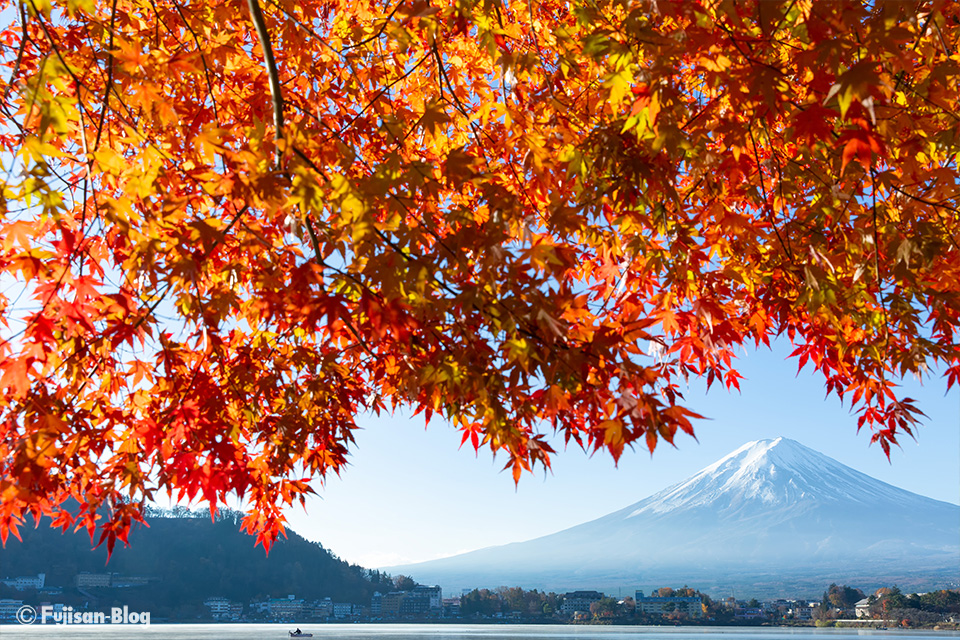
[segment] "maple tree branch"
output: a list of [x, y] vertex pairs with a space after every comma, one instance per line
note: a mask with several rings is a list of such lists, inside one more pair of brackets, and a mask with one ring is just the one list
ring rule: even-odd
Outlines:
[[[774, 39], [774, 36], [781, 26], [786, 19], [789, 13], [797, 2], [797, 0], [792, 0], [790, 4], [786, 8], [782, 10], [782, 16], [773, 27], [770, 33], [770, 37]], [[778, 39], [777, 42], [781, 42]]]
[[[407, 214], [417, 219], [425, 230], [433, 239], [441, 247], [459, 264], [463, 266], [462, 255], [454, 251], [443, 239], [422, 217], [417, 215], [401, 198], [391, 191], [388, 193], [389, 197], [402, 207]], [[299, 149], [295, 145], [292, 150], [326, 180], [330, 180], [325, 173]], [[393, 250], [401, 255], [405, 260], [409, 261], [413, 259], [390, 241], [377, 226], [373, 225], [375, 231]], [[439, 285], [450, 293], [456, 296], [461, 294], [455, 291], [447, 284], [439, 280], [434, 274], [430, 275]], [[354, 150], [355, 154], [366, 167], [372, 171], [374, 169], [367, 160]], [[433, 177], [417, 168], [418, 173], [427, 181], [436, 181]], [[336, 134], [329, 124], [318, 119], [318, 123], [326, 127]], [[395, 139], [398, 147], [411, 133], [409, 130], [402, 140]], [[422, 120], [422, 116], [417, 121], [414, 126]], [[423, 259], [419, 255], [416, 259]], [[312, 114], [307, 114], [313, 118]]]
[[952, 55], [951, 49], [944, 40], [943, 35], [939, 26], [935, 20], [934, 22], [934, 26], [938, 35], [941, 44], [943, 48], [945, 53], [948, 57]]
[[728, 39], [741, 56], [750, 63], [764, 67], [776, 72], [779, 76], [786, 76], [783, 70], [769, 63], [764, 62], [752, 56], [753, 50], [747, 43], [749, 53], [743, 51], [740, 47], [739, 41], [730, 27], [724, 24], [724, 21], [719, 20], [715, 23], [717, 27], [726, 33]]
[[216, 98], [214, 94], [208, 64], [197, 35], [193, 29], [189, 24], [188, 20], [181, 8], [179, 2], [174, 2], [174, 7], [183, 20], [184, 25], [191, 35], [196, 45], [202, 64], [206, 83], [210, 97], [214, 114], [214, 118], [217, 123], [218, 128], [221, 126], [218, 111]]
[[710, 108], [719, 98], [719, 96], [709, 100], [697, 113], [689, 118], [680, 128], [682, 130], [686, 130], [687, 127], [699, 118], [710, 109]]
[[[248, 0], [248, 5], [253, 23], [263, 52], [265, 65], [267, 70], [272, 100], [273, 116], [275, 127], [275, 140], [282, 140], [284, 123], [283, 116], [283, 105], [279, 75], [263, 14], [259, 4], [257, 0]], [[276, 152], [278, 167], [282, 159], [282, 150], [278, 147]]]
[[[542, 65], [546, 66], [535, 24], [534, 23], [534, 14], [532, 0], [527, 0], [527, 6], [530, 23], [530, 32], [533, 36], [535, 47], [537, 51], [537, 55], [539, 60]], [[552, 95], [552, 83], [548, 85], [548, 86]]]
[[346, 124], [341, 127], [339, 132], [333, 131], [332, 127], [327, 126], [332, 131], [332, 136], [325, 139], [324, 142], [331, 140], [334, 136], [340, 138], [379, 98], [382, 95], [395, 85], [412, 74], [412, 73], [431, 56], [427, 53], [410, 69], [381, 88]]
[[[12, 344], [15, 339], [30, 329], [46, 311], [48, 305], [54, 296], [58, 295], [70, 270], [65, 268], [61, 272], [55, 285], [51, 287], [40, 307], [39, 311], [33, 315], [30, 321], [20, 331], [13, 334], [8, 338], [0, 338], [0, 346]], [[41, 18], [40, 24], [58, 57], [70, 74], [79, 85], [79, 81], [69, 70], [49, 32], [48, 32]], [[47, 170], [70, 188], [74, 188], [75, 184], [63, 179], [58, 173], [48, 166]], [[38, 77], [42, 78], [46, 63], [45, 56], [38, 72]], [[72, 263], [76, 251], [79, 251], [81, 247], [77, 247], [68, 257], [68, 263]], [[32, 110], [36, 96], [34, 94], [28, 107], [27, 112]], [[42, 187], [38, 185], [31, 191], [27, 191], [28, 194], [41, 191]], [[38, 16], [41, 15], [31, 0], [30, 1]], [[12, 163], [7, 175], [8, 180], [13, 168]], [[5, 111], [7, 106], [4, 100], [3, 105]]]
[[[473, 134], [478, 148], [482, 151], [483, 147], [480, 143], [480, 136], [472, 119], [465, 106], [457, 95], [442, 63], [436, 40], [433, 41], [433, 53], [436, 58], [441, 77], [441, 82], [446, 81], [456, 109], [466, 118]], [[502, 309], [519, 322], [517, 327], [519, 332], [542, 343], [548, 343], [535, 329], [526, 329], [522, 325], [524, 319], [519, 317], [497, 298], [493, 303]], [[548, 221], [525, 190], [521, 189], [521, 193], [525, 196], [530, 205], [544, 221]], [[453, 295], [457, 295], [449, 285], [432, 274], [432, 279], [442, 288]], [[510, 171], [517, 183], [522, 184], [521, 180], [512, 164], [508, 164]], [[474, 302], [472, 307], [484, 317], [489, 314]], [[487, 168], [492, 170], [489, 160], [484, 153], [483, 158]], [[440, 242], [455, 258], [459, 260], [459, 256]], [[565, 339], [560, 342], [565, 347], [569, 349], [569, 345]], [[432, 231], [426, 224], [424, 228], [433, 235]], [[492, 144], [497, 142], [491, 139]], [[410, 210], [402, 203], [405, 209]]]
[[[782, 207], [785, 200], [783, 189], [783, 167], [781, 166], [780, 159], [775, 150], [776, 146], [773, 140], [768, 126], [766, 122], [763, 122], [762, 125], [767, 138], [768, 144], [770, 147], [770, 154], [775, 163], [778, 178], [777, 181], [777, 189], [779, 192]], [[771, 180], [773, 179], [772, 172], [771, 173]]]
[[960, 209], [942, 203], [934, 202], [908, 192], [902, 188], [891, 184], [890, 187], [895, 191], [915, 201], [933, 208], [936, 213], [938, 218], [944, 231], [949, 238], [954, 248], [960, 250], [960, 242], [950, 229], [943, 225], [940, 209], [947, 209], [955, 214], [960, 212]]
[[[198, 264], [204, 262], [216, 249], [225, 238], [235, 224], [250, 207], [245, 204], [234, 216], [220, 235], [208, 250], [198, 259]], [[137, 320], [129, 330], [133, 334], [153, 313], [166, 296], [172, 287], [172, 282], [168, 281], [166, 286], [157, 298]], [[62, 360], [56, 369], [48, 374], [47, 378], [57, 373], [80, 354], [83, 349], [99, 340], [104, 340], [107, 334], [103, 334], [89, 342], [78, 344], [70, 355]], [[63, 279], [69, 270], [64, 269], [57, 287], [58, 290]], [[82, 390], [82, 386], [73, 397], [76, 398]], [[51, 293], [44, 305], [48, 304], [53, 293]], [[88, 378], [86, 384], [92, 378]], [[104, 359], [102, 355], [100, 362]], [[39, 317], [40, 313], [35, 316]]]
[[[421, 217], [417, 216], [396, 194], [390, 193], [390, 197], [394, 200], [410, 215], [415, 217], [420, 221], [424, 228], [434, 239], [441, 246], [458, 262], [462, 263], [461, 256], [453, 251], [426, 223]], [[394, 252], [399, 254], [404, 260], [411, 262], [422, 259], [422, 257], [409, 255], [396, 245], [374, 224], [373, 228], [375, 232]], [[436, 274], [431, 272], [430, 277], [439, 287], [455, 297], [460, 296], [461, 292], [456, 291], [447, 283], [441, 280]], [[294, 146], [293, 151], [313, 169], [326, 180], [330, 180], [325, 173], [300, 150]], [[410, 74], [428, 58], [430, 54], [426, 54], [412, 69], [383, 88], [370, 103], [371, 104], [386, 90]], [[311, 223], [308, 227], [314, 247], [318, 262], [327, 268], [332, 268], [319, 258], [320, 254], [318, 245]], [[351, 275], [343, 272], [338, 269], [333, 269], [363, 287], [370, 293], [377, 297], [381, 296]], [[308, 112], [306, 112], [308, 116], [312, 117], [339, 137], [329, 124], [318, 119]], [[361, 114], [357, 114], [341, 131], [349, 127]], [[418, 170], [423, 177], [428, 180], [434, 179]], [[443, 343], [443, 336], [434, 332], [434, 335]], [[478, 305], [472, 304], [475, 309], [485, 315]], [[358, 333], [351, 327], [357, 339], [362, 341]], [[358, 155], [366, 165], [370, 168], [369, 162]], [[497, 302], [498, 306], [503, 307], [502, 303]], [[436, 55], [436, 47], [433, 51]], [[364, 109], [368, 108], [369, 104]]]
[[769, 203], [769, 198], [765, 186], [765, 181], [762, 167], [760, 162], [758, 149], [752, 129], [747, 128], [749, 135], [754, 148], [756, 162], [758, 171], [760, 175], [761, 188], [768, 219], [773, 227], [777, 238], [782, 248], [791, 261], [795, 263], [795, 258], [791, 249], [785, 244], [775, 220], [773, 217], [773, 213]]
[[[376, 297], [383, 299], [379, 294], [371, 289], [353, 275], [332, 267], [325, 262], [321, 257], [318, 240], [312, 225], [312, 217], [306, 216], [308, 232], [310, 236], [317, 262], [326, 268], [331, 269], [350, 279]], [[409, 255], [391, 241], [374, 223], [373, 226], [374, 232], [396, 253], [409, 262], [413, 262], [422, 258]], [[325, 173], [300, 150], [294, 146], [293, 151], [313, 169], [326, 180], [328, 179]], [[452, 295], [456, 296], [460, 294], [455, 291], [446, 283], [440, 280], [435, 274], [431, 273], [431, 279]], [[370, 355], [374, 355], [353, 326], [346, 322], [357, 339]], [[459, 258], [432, 231], [428, 229], [438, 242], [452, 254], [454, 258]], [[403, 202], [393, 194], [391, 194], [408, 212], [412, 214]], [[442, 336], [436, 336], [442, 340]]]
[[[440, 63], [439, 68], [442, 78], [446, 82], [454, 101], [454, 105], [460, 113], [464, 116], [474, 135], [477, 147], [483, 155], [484, 162], [492, 172], [492, 166], [483, 150], [476, 124], [464, 104], [456, 94], [452, 83], [444, 67]], [[522, 187], [523, 182], [512, 163], [508, 163], [508, 167], [519, 188], [520, 197], [525, 199], [537, 216], [549, 227], [549, 220], [536, 204], [527, 190]], [[433, 51], [439, 62], [440, 56], [436, 40], [432, 43]], [[488, 138], [494, 146], [498, 143], [488, 134]], [[506, 101], [503, 106], [506, 108]]]
[[318, 41], [324, 47], [334, 53], [342, 57], [344, 55], [321, 37], [309, 26], [305, 24], [295, 16], [288, 11], [275, 0], [268, 0], [271, 4], [279, 10], [290, 20], [297, 26], [303, 30], [309, 35]]
[[[6, 115], [22, 137], [20, 140], [23, 145], [23, 139], [30, 135], [26, 128], [26, 122], [20, 123], [10, 111], [8, 104], [4, 101], [0, 101], [0, 111]], [[65, 178], [48, 163], [44, 163], [44, 169], [61, 182], [69, 190], [76, 186], [79, 179], [71, 181]], [[50, 187], [45, 181], [38, 181], [31, 189], [24, 189], [22, 195], [27, 196], [42, 192], [45, 187]], [[38, 92], [31, 92], [29, 101], [25, 110], [28, 114], [32, 111], [37, 101]], [[37, 72], [38, 82], [43, 79], [47, 62], [47, 56], [44, 56]], [[16, 163], [10, 163], [7, 169], [5, 179], [9, 181], [16, 167]], [[42, 137], [44, 129], [36, 131]], [[59, 56], [59, 52], [51, 41], [52, 45]], [[29, 205], [23, 210], [29, 210]]]
[[[345, 273], [338, 269], [334, 268], [329, 265], [322, 259], [318, 240], [312, 224], [312, 218], [306, 215], [305, 219], [308, 231], [314, 251], [314, 258], [322, 267], [336, 271], [345, 277], [349, 278], [362, 287], [369, 291], [369, 287], [354, 277], [350, 274]], [[371, 357], [376, 358], [376, 356], [365, 341], [350, 319], [345, 317], [341, 319], [351, 332], [362, 347]]]
[[[890, 187], [894, 190], [910, 198], [911, 199], [926, 205], [939, 209], [946, 209], [955, 213], [960, 213], [960, 208], [956, 207], [952, 207], [942, 202], [937, 202], [929, 200], [906, 191], [900, 187], [891, 184]], [[952, 198], [948, 198], [947, 201], [952, 201]], [[955, 197], [958, 194], [954, 194]]]
[[[312, 220], [308, 215], [307, 225], [317, 262], [324, 267], [333, 270], [362, 287], [375, 297], [382, 299], [382, 296], [352, 274], [333, 267], [320, 258], [319, 244], [312, 225]], [[519, 321], [518, 332], [542, 343], [546, 342], [540, 334], [533, 329], [528, 329], [521, 326], [524, 319], [519, 317], [498, 299], [492, 303]], [[394, 243], [374, 224], [373, 228], [375, 232], [387, 245], [393, 251], [401, 256], [405, 261], [412, 262], [423, 259], [422, 257], [409, 255]], [[443, 240], [417, 216], [425, 230], [459, 263], [461, 257], [447, 246]], [[429, 277], [439, 287], [456, 298], [463, 294], [454, 289], [446, 282], [440, 279], [436, 273], [430, 272]], [[293, 147], [293, 151], [320, 175], [327, 179], [325, 173], [302, 152], [297, 147]], [[347, 323], [351, 331], [367, 352], [375, 357], [354, 327]], [[415, 215], [398, 196], [391, 193], [391, 197], [410, 215]], [[473, 301], [471, 307], [485, 317], [490, 314]], [[431, 329], [431, 333], [442, 343], [446, 343], [443, 335]], [[455, 322], [466, 332], [460, 321]], [[563, 346], [569, 348], [567, 342], [563, 341]], [[568, 364], [563, 363], [565, 367], [570, 368]]]
[[150, 5], [153, 11], [155, 20], [154, 31], [154, 44], [155, 48], [160, 48], [160, 28], [162, 21], [160, 17], [157, 9], [155, 0], [150, 0]]
[[[365, 289], [370, 294], [382, 300], [382, 296], [352, 274], [330, 266], [320, 257], [319, 244], [312, 225], [312, 219], [307, 215], [308, 230], [314, 250], [317, 262], [323, 266], [339, 273]], [[449, 252], [453, 258], [460, 262], [460, 256], [447, 246], [442, 240], [424, 221], [414, 214], [396, 194], [389, 194], [409, 215], [417, 217], [436, 242]], [[396, 253], [409, 262], [414, 262], [423, 258], [419, 256], [414, 257], [406, 253], [388, 238], [374, 223], [372, 226], [376, 234]], [[301, 151], [295, 145], [292, 150], [322, 177], [328, 181], [327, 175]], [[461, 295], [435, 274], [431, 272], [430, 277], [437, 285], [455, 297]], [[371, 356], [374, 355], [365, 344], [360, 336], [359, 332], [350, 326], [351, 330]], [[444, 337], [433, 330], [434, 335], [443, 343]], [[474, 308], [483, 313], [475, 303]]]
[[[81, 228], [86, 227], [86, 216], [88, 201], [88, 186], [90, 169], [94, 159], [90, 156], [86, 138], [86, 126], [84, 121], [82, 103], [79, 84], [76, 87], [77, 93], [79, 124], [79, 132], [84, 157], [85, 173], [83, 181], [83, 201], [81, 213]], [[86, 238], [86, 231], [84, 235]]]
[[[66, 365], [73, 361], [86, 348], [106, 339], [108, 335], [104, 333], [87, 342], [81, 342], [67, 358], [62, 359], [58, 366], [50, 375], [57, 373]], [[132, 334], [149, 318], [164, 299], [172, 287], [172, 282], [168, 282], [166, 286], [159, 296], [139, 318], [129, 330]], [[249, 208], [246, 204], [238, 211], [224, 230], [209, 249], [200, 258], [198, 263], [205, 261], [215, 250], [220, 243], [227, 235], [234, 225]], [[66, 404], [71, 406], [94, 377], [89, 375], [80, 388], [75, 391], [70, 399]], [[107, 362], [107, 356], [101, 355], [91, 369], [95, 371]], [[57, 287], [54, 292], [59, 289], [64, 277], [69, 271], [64, 269]], [[48, 304], [53, 294], [51, 293], [44, 305]], [[37, 314], [31, 324], [40, 316], [42, 312]], [[199, 370], [194, 371], [194, 380]], [[198, 302], [202, 305], [198, 296]], [[26, 327], [22, 332], [26, 332]]]
[[[157, 152], [158, 156], [169, 162], [176, 163], [176, 158], [171, 155], [168, 150], [164, 148], [140, 131], [135, 122], [132, 111], [120, 95], [114, 92], [114, 99], [117, 104], [125, 110], [126, 117], [118, 111], [113, 112], [123, 122], [128, 125], [131, 131], [137, 134], [143, 144]], [[183, 177], [197, 185], [202, 184], [202, 181], [191, 174], [187, 173]], [[100, 211], [95, 206], [95, 211]], [[72, 73], [70, 77], [74, 77]]]
[[938, 109], [942, 112], [950, 116], [955, 120], [960, 121], [960, 115], [948, 108], [934, 101], [927, 96], [921, 94], [914, 89], [910, 83], [906, 83], [905, 88], [911, 93], [919, 98], [924, 102]]
[[105, 81], [105, 87], [99, 121], [97, 127], [97, 133], [94, 144], [94, 151], [96, 151], [99, 147], [106, 116], [109, 105], [109, 96], [112, 89], [114, 68], [114, 55], [113, 57], [117, 0], [113, 0], [112, 7], [107, 51], [108, 55], [108, 64], [107, 77]]
[[[875, 171], [871, 165], [870, 170], [871, 184], [872, 212], [874, 251], [878, 299], [881, 305], [883, 313], [883, 332], [884, 336], [882, 357], [885, 358], [889, 347], [889, 323], [888, 314], [883, 292], [883, 281], [881, 273], [880, 252], [878, 228], [878, 213], [876, 193]], [[885, 368], [880, 365], [880, 380], [884, 382]]]
[[[63, 56], [58, 45], [49, 30], [45, 22], [42, 18], [42, 14], [36, 6], [34, 0], [28, 0], [33, 8], [38, 18], [38, 22], [41, 28], [48, 40], [53, 50], [63, 67], [73, 80], [77, 86], [86, 88], [73, 71]], [[79, 91], [78, 94], [78, 102], [81, 108], [83, 108], [82, 100], [79, 99]], [[41, 72], [43, 67], [41, 65]]]
[[27, 29], [27, 18], [25, 12], [25, 4], [20, 2], [20, 13], [23, 35], [19, 46], [17, 55], [10, 79], [2, 97], [2, 101], [6, 103], [15, 81], [19, 73], [24, 52], [27, 43], [30, 39]]
[[[372, 226], [375, 232], [394, 252], [399, 254], [407, 261], [414, 261], [422, 258], [419, 256], [415, 257], [404, 252], [403, 249], [397, 246], [374, 224]], [[293, 152], [305, 162], [325, 180], [330, 181], [325, 172], [321, 169], [298, 148], [292, 147]], [[459, 256], [443, 243], [442, 239], [420, 219], [421, 223], [431, 236], [455, 258], [459, 258]], [[390, 196], [402, 206], [409, 215], [415, 215], [398, 196], [391, 193]], [[314, 250], [318, 257], [321, 255], [318, 250], [318, 245], [311, 225], [308, 231], [310, 231], [311, 239], [314, 243]], [[454, 295], [459, 295], [444, 283], [437, 280], [438, 284], [445, 288]], [[369, 168], [369, 163], [363, 159], [363, 161]]]
[[[339, 52], [341, 56], [346, 51], [363, 46], [368, 43], [381, 37], [385, 30], [387, 25], [389, 22], [399, 9], [399, 8], [405, 4], [404, 0], [401, 0], [386, 17], [377, 32], [371, 36], [355, 44], [346, 46]], [[274, 2], [274, 0], [269, 1]]]

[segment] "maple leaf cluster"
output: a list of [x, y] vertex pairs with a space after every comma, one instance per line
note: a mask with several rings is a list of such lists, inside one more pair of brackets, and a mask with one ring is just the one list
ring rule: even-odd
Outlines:
[[960, 379], [960, 226], [957, 161], [960, 156], [960, 3], [672, 0], [468, 0], [431, 4], [423, 0], [210, 0], [1, 0], [0, 9], [16, 18], [0, 32], [2, 70], [0, 304], [0, 537], [15, 534], [27, 515], [50, 516], [57, 527], [85, 527], [111, 548], [159, 492], [220, 506], [232, 494], [249, 504], [246, 527], [268, 546], [283, 530], [283, 508], [308, 496], [312, 480], [343, 469], [359, 415], [402, 407], [450, 422], [471, 446], [503, 453], [515, 480], [535, 465], [550, 466], [549, 430], [592, 451], [670, 443], [699, 416], [683, 402], [682, 385], [691, 376], [739, 389], [735, 353], [785, 334], [798, 364], [822, 372], [829, 392], [847, 400], [885, 451], [916, 426], [919, 410], [895, 385], [902, 375], [943, 371], [949, 388]]

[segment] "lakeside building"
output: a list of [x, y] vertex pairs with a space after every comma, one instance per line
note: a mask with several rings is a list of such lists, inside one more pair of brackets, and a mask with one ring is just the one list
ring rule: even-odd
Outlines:
[[443, 610], [443, 616], [447, 618], [456, 618], [461, 616], [461, 597], [454, 597], [452, 598], [442, 598]]
[[238, 602], [233, 602], [226, 598], [215, 597], [208, 598], [204, 601], [203, 605], [208, 608], [213, 619], [222, 622], [237, 622], [243, 614], [243, 605]]
[[375, 594], [371, 604], [371, 612], [377, 611], [379, 606], [379, 614], [384, 618], [395, 618], [433, 616], [439, 617], [443, 611], [443, 602], [441, 586], [428, 586], [418, 585], [414, 589], [405, 591], [395, 591], [384, 594]]
[[75, 583], [78, 588], [106, 588], [111, 586], [112, 574], [108, 573], [102, 573], [80, 572], [75, 579]]
[[426, 598], [429, 610], [434, 612], [442, 610], [443, 600], [441, 587], [437, 585], [432, 586], [418, 585], [411, 591], [419, 597]]
[[753, 608], [747, 607], [739, 607], [734, 610], [734, 618], [740, 620], [759, 620], [768, 617], [768, 614], [760, 607]]
[[395, 618], [399, 617], [401, 604], [406, 592], [404, 591], [393, 591], [382, 595], [380, 607], [381, 615], [385, 618]]
[[45, 573], [40, 573], [35, 576], [24, 576], [13, 578], [7, 578], [0, 580], [3, 585], [14, 588], [18, 591], [22, 591], [30, 589], [34, 589], [39, 590], [44, 588], [45, 580]]
[[317, 600], [309, 604], [304, 604], [303, 613], [306, 618], [321, 619], [328, 619], [334, 616], [334, 604], [331, 597], [326, 597], [320, 600]]
[[572, 616], [578, 613], [589, 613], [590, 609], [590, 605], [603, 599], [604, 594], [598, 591], [576, 591], [564, 594], [562, 603], [560, 607], [560, 614], [568, 616]]
[[800, 602], [796, 602], [794, 606], [787, 611], [787, 616], [791, 617], [795, 620], [809, 621], [814, 619], [814, 614], [819, 607], [819, 602], [812, 602], [802, 601]]
[[161, 579], [156, 576], [125, 576], [118, 573], [104, 573], [82, 572], [77, 574], [74, 580], [75, 584], [78, 588], [129, 588], [145, 586], [152, 582], [157, 582]]
[[24, 603], [22, 600], [9, 599], [5, 598], [0, 598], [0, 620], [5, 621], [10, 621], [15, 620], [18, 612]]
[[119, 574], [113, 574], [110, 586], [113, 588], [128, 588], [144, 586], [148, 585], [151, 582], [159, 581], [159, 578], [146, 576], [123, 576]]
[[635, 599], [637, 611], [645, 614], [662, 615], [676, 612], [685, 614], [691, 618], [699, 618], [703, 616], [703, 605], [702, 598], [698, 597], [646, 597], [643, 591], [636, 591]]
[[222, 597], [212, 597], [203, 602], [204, 606], [208, 607], [214, 620], [234, 622], [239, 620], [242, 614], [243, 608], [242, 604], [233, 602], [226, 598]]
[[302, 615], [304, 600], [295, 598], [295, 595], [291, 594], [285, 598], [271, 599], [267, 603], [267, 610], [274, 619], [280, 622], [294, 620]]

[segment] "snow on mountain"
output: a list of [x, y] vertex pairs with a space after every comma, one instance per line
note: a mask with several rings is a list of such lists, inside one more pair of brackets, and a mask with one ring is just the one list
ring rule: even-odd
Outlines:
[[960, 507], [914, 494], [875, 479], [787, 438], [750, 442], [686, 480], [607, 516], [541, 538], [389, 570], [409, 574], [421, 582], [454, 587], [521, 585], [530, 588], [599, 588], [633, 584], [651, 587], [684, 584], [718, 588], [744, 586], [760, 594], [786, 593], [821, 578], [828, 582], [860, 579], [859, 587], [887, 584], [934, 586], [960, 582]]
[[779, 438], [749, 443], [679, 484], [665, 490], [640, 503], [630, 517], [646, 513], [662, 513], [682, 508], [710, 507], [714, 508], [754, 502], [765, 507], [792, 506], [807, 499], [842, 504], [860, 504], [888, 508], [894, 501], [903, 506], [913, 507], [919, 496], [879, 481], [846, 466], [793, 440]]

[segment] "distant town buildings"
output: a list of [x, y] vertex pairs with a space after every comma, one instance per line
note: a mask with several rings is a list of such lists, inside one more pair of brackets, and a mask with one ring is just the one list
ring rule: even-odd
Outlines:
[[692, 619], [703, 617], [703, 601], [701, 597], [679, 597], [675, 596], [667, 597], [646, 597], [644, 592], [637, 590], [635, 599], [637, 611], [647, 614], [662, 615], [674, 613], [684, 614]]
[[[856, 598], [846, 599], [841, 607], [829, 596], [822, 602], [780, 599], [761, 602], [755, 599], [744, 601], [730, 597], [714, 601], [689, 588], [656, 590], [654, 597], [637, 590], [635, 600], [612, 598], [599, 591], [582, 590], [559, 594], [508, 588], [464, 590], [459, 596], [444, 598], [441, 586], [416, 585], [412, 588], [373, 594], [368, 603], [346, 602], [327, 597], [309, 600], [291, 593], [279, 598], [265, 597], [239, 603], [217, 593], [183, 608], [190, 618], [179, 617], [176, 621], [209, 620], [220, 622], [276, 622], [302, 624], [331, 621], [420, 621], [455, 619], [544, 622], [608, 621], [631, 623], [783, 624], [818, 625], [838, 623], [858, 625], [884, 624], [897, 615], [911, 625], [960, 624], [960, 591], [950, 590], [904, 596], [896, 589], [879, 590], [875, 595], [853, 602]], [[125, 576], [118, 573], [82, 572], [67, 580], [76, 588], [49, 585], [46, 574], [3, 578], [0, 582], [8, 597], [0, 600], [0, 622], [15, 623], [22, 606], [48, 606], [58, 612], [66, 606], [98, 606], [101, 596], [122, 599], [121, 593], [103, 591], [147, 586], [158, 578], [147, 576]], [[900, 599], [892, 606], [883, 598], [895, 596]], [[856, 591], [846, 587], [837, 590], [833, 584], [830, 592]], [[89, 604], [78, 604], [77, 598], [84, 598]]]
[[[330, 597], [309, 601], [299, 598], [292, 594], [284, 598], [270, 599], [251, 602], [248, 607], [249, 618], [282, 622], [306, 620], [324, 621], [328, 620], [387, 619], [410, 619], [439, 618], [444, 616], [444, 602], [440, 586], [418, 586], [413, 589], [396, 591], [383, 594], [375, 591], [368, 606], [354, 603], [333, 601]], [[223, 615], [227, 606], [227, 599], [215, 597], [204, 602], [214, 616]]]

